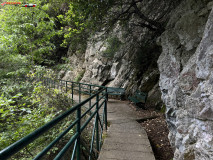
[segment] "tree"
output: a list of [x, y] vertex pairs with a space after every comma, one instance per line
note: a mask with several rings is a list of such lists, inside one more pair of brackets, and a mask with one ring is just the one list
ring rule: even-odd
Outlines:
[[113, 0], [102, 0], [104, 1], [98, 0], [99, 1], [94, 0], [90, 1], [80, 0], [71, 0], [73, 1], [65, 0], [50, 0], [51, 7], [52, 8], [50, 9], [55, 11], [55, 16], [56, 20], [60, 25], [62, 33], [63, 31], [64, 36], [64, 40], [62, 46], [66, 47], [70, 46], [72, 52], [76, 53], [82, 53], [84, 52], [86, 48], [86, 44], [89, 36], [100, 29], [103, 23], [102, 21], [108, 10], [111, 6], [113, 2]]
[[132, 22], [132, 25], [138, 27], [146, 28], [159, 34], [160, 34], [165, 30], [163, 25], [166, 20], [168, 14], [171, 10], [176, 4], [177, 2], [173, 0], [156, 0], [149, 2], [152, 3], [151, 8], [148, 7], [148, 4], [146, 10], [143, 10], [143, 6], [145, 6], [147, 2], [148, 1], [142, 0], [120, 0], [114, 2], [113, 7], [109, 10], [109, 14], [105, 20], [105, 24], [110, 27], [119, 21], [127, 21], [131, 19], [129, 18], [136, 17], [137, 21]]
[[[54, 28], [55, 24], [53, 18], [49, 16], [46, 12], [48, 9], [48, 3], [41, 5], [42, 1], [37, 1], [37, 7], [30, 8], [20, 7], [21, 6], [8, 5], [4, 6], [1, 10], [0, 21], [0, 43], [1, 47], [0, 49], [4, 52], [10, 52], [10, 54], [20, 54], [29, 58], [32, 64], [37, 63], [47, 63], [48, 56], [52, 53], [55, 48], [55, 44], [51, 42], [51, 38], [55, 36], [57, 33]], [[29, 1], [29, 3], [33, 3], [33, 1]]]

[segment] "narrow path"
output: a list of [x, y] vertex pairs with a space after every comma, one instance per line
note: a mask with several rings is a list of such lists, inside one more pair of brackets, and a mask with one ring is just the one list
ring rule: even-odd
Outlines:
[[108, 129], [107, 134], [102, 147], [98, 160], [155, 160], [153, 152], [148, 139], [147, 135], [145, 131], [140, 124], [136, 121], [136, 119], [140, 118], [136, 116], [135, 111], [134, 111], [128, 106], [128, 102], [110, 99], [109, 98], [108, 107], [108, 120], [110, 124], [110, 126]]
[[[106, 139], [105, 137], [104, 141], [98, 160], [155, 160], [155, 158], [149, 141], [146, 132], [143, 128], [136, 120], [142, 118], [135, 115], [137, 115], [134, 110], [130, 108], [127, 101], [122, 101], [113, 99], [109, 99], [107, 106], [108, 118], [108, 122], [110, 125], [106, 134]], [[74, 100], [78, 102], [78, 96], [74, 94]], [[84, 96], [82, 96], [82, 100], [87, 98]], [[92, 103], [95, 103], [95, 100], [92, 100]]]

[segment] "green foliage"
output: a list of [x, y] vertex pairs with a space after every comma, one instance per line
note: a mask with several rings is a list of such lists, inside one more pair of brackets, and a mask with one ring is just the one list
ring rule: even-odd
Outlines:
[[64, 41], [62, 45], [68, 45], [68, 41], [69, 41], [76, 36], [84, 31], [87, 26], [87, 25], [84, 20], [85, 19], [85, 15], [82, 13], [78, 11], [78, 8], [77, 3], [72, 3], [72, 1], [69, 5], [69, 10], [64, 14], [66, 15], [58, 15], [58, 18], [63, 25], [68, 27], [64, 27], [60, 28], [64, 31]]
[[166, 106], [167, 105], [163, 104], [161, 109], [160, 110], [161, 113], [166, 113]]
[[[54, 29], [55, 25], [54, 19], [47, 14], [46, 11], [48, 7], [48, 3], [41, 6], [41, 1], [37, 1], [37, 7], [30, 8], [20, 7], [12, 5], [5, 5], [0, 11], [1, 12], [0, 17], [0, 51], [3, 54], [17, 54], [26, 55], [28, 60], [33, 64], [34, 62], [41, 63], [45, 63], [55, 48], [55, 45], [50, 41], [54, 36], [60, 33]], [[35, 1], [28, 1], [29, 3], [33, 3]]]
[[7, 78], [17, 76], [15, 75], [20, 76], [25, 75], [29, 70], [27, 57], [19, 54], [11, 54], [5, 53], [4, 55], [1, 51], [0, 54], [0, 77], [3, 78]]
[[[15, 142], [33, 131], [51, 120], [62, 112], [66, 110], [71, 107], [71, 99], [65, 94], [63, 94], [56, 89], [48, 89], [39, 83], [35, 84], [28, 82], [13, 83], [8, 80], [0, 90], [0, 150]], [[42, 148], [53, 140], [57, 135], [60, 132], [72, 121], [72, 117], [70, 117], [62, 122], [55, 128], [52, 129], [49, 133], [44, 135], [35, 142], [33, 144], [29, 145], [26, 153], [26, 148], [17, 155], [16, 154], [14, 159], [25, 159], [24, 157], [29, 158], [33, 155], [37, 154]], [[57, 151], [57, 147], [60, 147], [60, 143], [59, 145], [50, 152], [53, 153]], [[68, 135], [72, 135], [74, 130], [71, 130]], [[66, 140], [69, 137], [65, 137]]]
[[61, 26], [61, 31], [64, 35], [64, 39], [62, 45], [62, 46], [67, 47], [69, 46], [73, 53], [82, 53], [85, 51], [88, 37], [95, 32], [101, 29], [101, 27], [103, 23], [103, 18], [107, 11], [110, 7], [112, 3], [112, 0], [102, 1], [95, 1], [75, 0], [71, 1], [71, 2], [67, 0], [50, 0], [50, 4], [52, 5], [52, 10], [53, 8], [56, 13], [56, 18], [59, 22]]
[[27, 75], [29, 77], [33, 78], [42, 77], [47, 78], [51, 78], [55, 79], [57, 75], [55, 74], [54, 70], [47, 68], [44, 66], [34, 66]]
[[78, 73], [78, 74], [74, 80], [76, 82], [80, 82], [80, 81], [83, 77], [84, 74], [86, 70], [84, 68], [82, 71]]
[[68, 63], [64, 64], [59, 64], [55, 66], [54, 67], [55, 70], [58, 71], [62, 71], [60, 70], [67, 71], [72, 71], [72, 66], [71, 68], [70, 64], [66, 64]]
[[[71, 1], [67, 0], [40, 0], [36, 1], [37, 6], [30, 8], [20, 7], [12, 5], [6, 5], [0, 8], [0, 55], [9, 55], [9, 57], [15, 57], [20, 54], [27, 60], [27, 63], [32, 65], [37, 64], [43, 64], [51, 66], [63, 56], [65, 56], [67, 49], [65, 49], [69, 46], [72, 52], [80, 54], [84, 52], [87, 46], [87, 40], [89, 36], [101, 28], [103, 21], [103, 17], [111, 6], [113, 1], [112, 0], [102, 1], [95, 1], [75, 0]], [[6, 71], [0, 70], [0, 75], [5, 75]], [[61, 66], [58, 68], [66, 68], [69, 66]], [[30, 0], [27, 3], [34, 3], [34, 1]], [[64, 49], [60, 46], [66, 47]], [[24, 3], [24, 0], [20, 1]]]
[[104, 57], [113, 58], [115, 53], [116, 52], [118, 51], [122, 43], [117, 37], [112, 37], [108, 39], [107, 40], [107, 48], [103, 53], [103, 55]]
[[72, 68], [70, 64], [69, 65], [70, 61], [69, 58], [64, 57], [60, 58], [63, 60], [63, 63], [59, 64], [58, 63], [55, 67], [54, 65], [54, 70], [59, 71], [63, 70], [64, 71], [68, 71], [72, 70]]

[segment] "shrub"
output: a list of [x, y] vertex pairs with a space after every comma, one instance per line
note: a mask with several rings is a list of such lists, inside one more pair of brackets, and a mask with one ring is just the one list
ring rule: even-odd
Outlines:
[[[66, 110], [72, 106], [71, 100], [67, 95], [60, 92], [56, 89], [48, 89], [39, 83], [36, 84], [27, 82], [22, 82], [18, 83], [7, 83], [1, 88], [0, 93], [0, 142], [0, 150], [6, 147], [20, 139], [51, 120], [62, 112]], [[73, 117], [71, 116], [65, 120], [52, 129], [47, 133], [28, 146], [23, 150], [14, 156], [13, 155], [13, 159], [25, 159], [30, 158], [31, 160], [33, 155], [34, 156], [45, 146], [49, 143], [56, 138], [57, 134], [62, 131], [72, 122]], [[57, 148], [59, 148], [61, 143], [67, 139], [74, 133], [72, 129], [68, 134], [62, 141], [51, 150], [51, 154], [57, 152]], [[46, 155], [46, 159], [50, 159], [48, 157], [50, 155]]]

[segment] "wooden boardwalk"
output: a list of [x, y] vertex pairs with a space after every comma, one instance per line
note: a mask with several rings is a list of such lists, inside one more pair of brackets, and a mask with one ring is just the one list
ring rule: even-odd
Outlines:
[[107, 134], [102, 147], [98, 160], [155, 160], [155, 158], [146, 133], [142, 126], [136, 121], [136, 119], [140, 118], [136, 116], [135, 111], [134, 111], [128, 106], [128, 102], [110, 99], [109, 98], [108, 107], [108, 120], [110, 124], [110, 126], [108, 129]]

